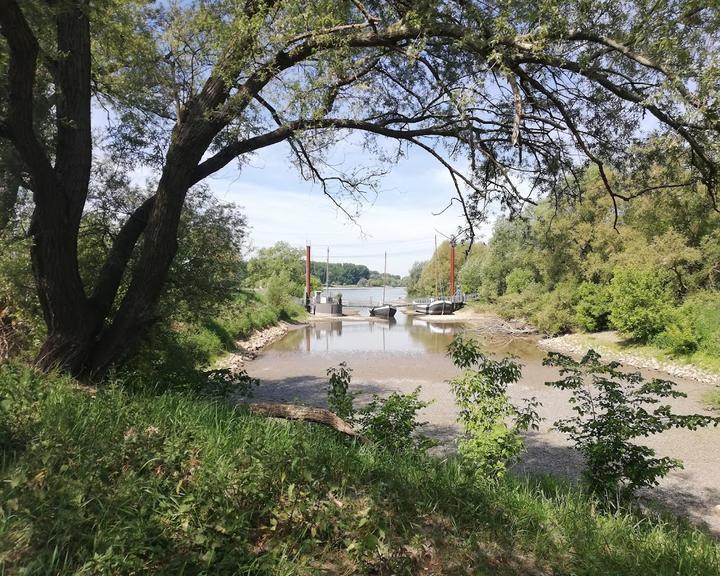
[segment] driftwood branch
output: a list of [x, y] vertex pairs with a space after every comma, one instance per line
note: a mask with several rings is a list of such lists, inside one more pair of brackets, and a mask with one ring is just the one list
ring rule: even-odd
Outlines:
[[276, 403], [249, 403], [244, 405], [251, 413], [276, 418], [294, 420], [309, 421], [325, 425], [341, 433], [358, 439], [363, 443], [368, 443], [368, 439], [354, 430], [352, 426], [332, 412], [326, 409], [315, 407]]

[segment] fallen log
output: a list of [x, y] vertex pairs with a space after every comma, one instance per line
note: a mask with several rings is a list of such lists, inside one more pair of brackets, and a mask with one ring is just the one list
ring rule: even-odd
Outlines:
[[366, 437], [355, 431], [351, 425], [329, 410], [321, 408], [289, 404], [273, 403], [243, 403], [242, 405], [254, 414], [277, 418], [292, 420], [309, 421], [325, 425], [341, 433], [358, 439], [363, 443], [368, 443], [369, 441]]

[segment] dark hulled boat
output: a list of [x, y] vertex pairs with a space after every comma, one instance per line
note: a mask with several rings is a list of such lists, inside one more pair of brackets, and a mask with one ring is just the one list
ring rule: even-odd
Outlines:
[[389, 304], [384, 304], [386, 305], [376, 306], [370, 309], [370, 315], [375, 317], [392, 318], [396, 315], [397, 309]]

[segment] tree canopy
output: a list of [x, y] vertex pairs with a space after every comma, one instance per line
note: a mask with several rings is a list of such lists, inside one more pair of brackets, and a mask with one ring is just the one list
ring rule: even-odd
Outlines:
[[[48, 333], [38, 359], [42, 367], [61, 365], [76, 373], [99, 374], [124, 354], [128, 344], [152, 322], [177, 250], [177, 233], [188, 190], [236, 160], [243, 165], [254, 151], [285, 141], [302, 176], [320, 183], [331, 200], [353, 217], [353, 204], [371, 193], [378, 177], [411, 146], [419, 147], [449, 171], [456, 186], [451, 201], [461, 202], [467, 221], [463, 232], [472, 240], [474, 227], [492, 202], [517, 212], [543, 194], [565, 196], [577, 193], [579, 168], [593, 163], [612, 202], [680, 184], [669, 174], [655, 186], [625, 187], [629, 175], [647, 171], [650, 157], [671, 156], [691, 182], [704, 182], [709, 202], [716, 203], [720, 117], [718, 43], [719, 8], [697, 0], [503, 1], [454, 0], [392, 1], [205, 0], [170, 4], [140, 0], [63, 0], [56, 2], [0, 0], [0, 137], [18, 159], [20, 184], [33, 192], [34, 210], [31, 229], [33, 270]], [[85, 214], [91, 177], [103, 156], [128, 169], [149, 168], [158, 177], [152, 190], [140, 199], [129, 216], [117, 215], [113, 240], [94, 279], [83, 279], [78, 270], [78, 232]], [[362, 145], [378, 158], [374, 166], [337, 166], [328, 160], [332, 145], [352, 132], [362, 134]], [[107, 118], [102, 134], [92, 134], [101, 114]], [[637, 147], [652, 131], [656, 147]], [[3, 193], [1, 206], [12, 205], [12, 194]]]

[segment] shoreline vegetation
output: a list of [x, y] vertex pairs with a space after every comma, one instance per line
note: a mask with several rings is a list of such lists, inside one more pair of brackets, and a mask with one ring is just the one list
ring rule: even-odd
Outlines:
[[0, 436], [4, 445], [3, 474], [8, 481], [0, 484], [0, 567], [26, 573], [149, 573], [356, 574], [466, 573], [468, 569], [496, 574], [683, 574], [700, 576], [720, 571], [720, 548], [710, 535], [673, 516], [631, 508], [607, 511], [578, 489], [553, 478], [520, 478], [511, 475], [491, 482], [477, 480], [454, 458], [436, 458], [417, 450], [390, 452], [380, 444], [363, 445], [317, 425], [279, 421], [256, 416], [217, 400], [178, 391], [153, 392], [152, 387], [118, 381], [90, 392], [77, 388], [71, 379], [8, 364], [0, 367], [2, 414]]

